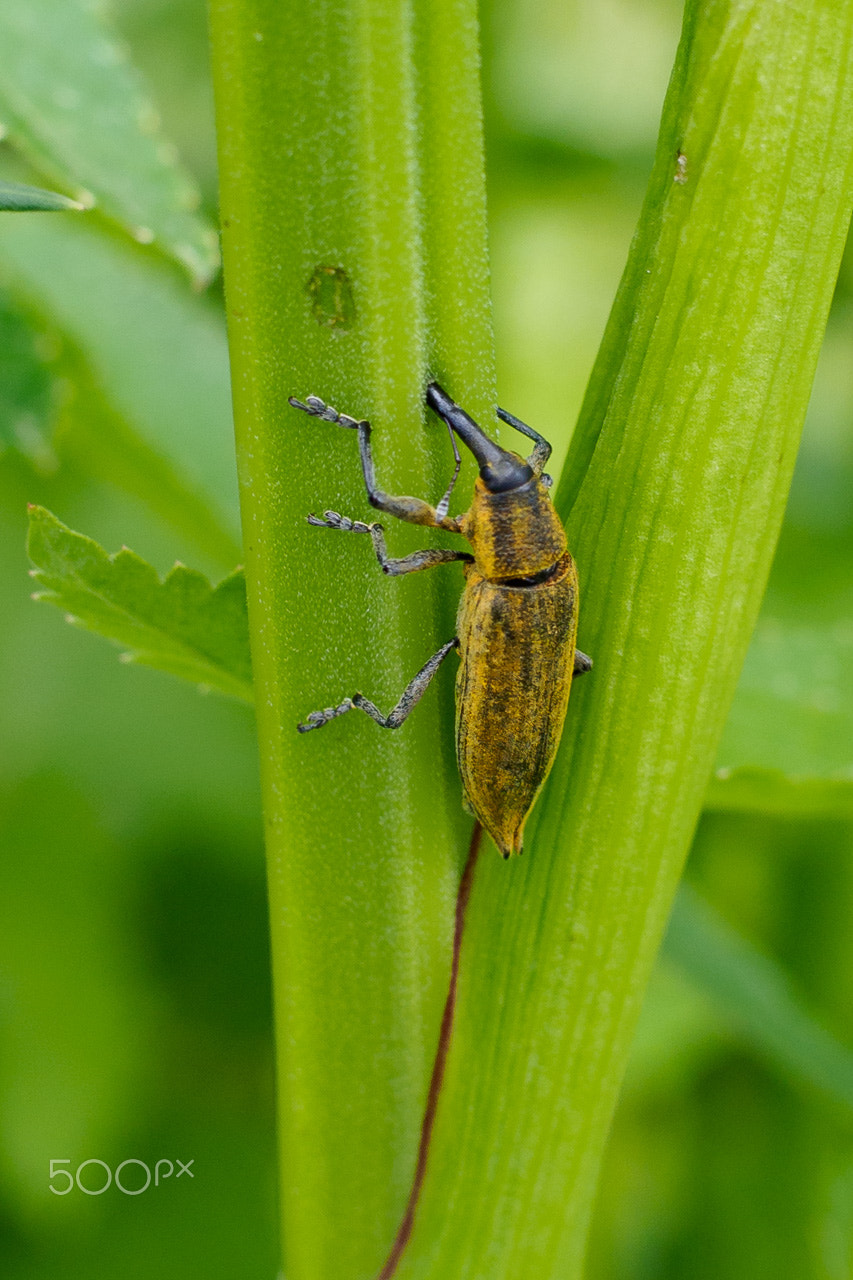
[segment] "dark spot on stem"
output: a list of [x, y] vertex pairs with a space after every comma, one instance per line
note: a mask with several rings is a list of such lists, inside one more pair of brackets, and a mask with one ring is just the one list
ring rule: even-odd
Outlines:
[[346, 331], [352, 328], [355, 322], [356, 314], [352, 285], [347, 273], [342, 267], [325, 264], [318, 264], [306, 285], [306, 290], [310, 297], [312, 314], [320, 325], [337, 330]]

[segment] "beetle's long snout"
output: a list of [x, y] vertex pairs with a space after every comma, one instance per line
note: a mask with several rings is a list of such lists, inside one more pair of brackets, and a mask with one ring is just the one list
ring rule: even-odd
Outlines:
[[452, 429], [469, 449], [479, 464], [481, 478], [490, 492], [501, 492], [515, 489], [528, 482], [534, 474], [529, 465], [515, 455], [503, 449], [485, 433], [482, 429], [436, 382], [428, 384], [426, 395], [427, 403]]
[[427, 388], [426, 397], [428, 405], [449, 425], [469, 449], [482, 467], [494, 467], [502, 461], [506, 454], [497, 443], [491, 440], [479, 426], [438, 384], [433, 382]]

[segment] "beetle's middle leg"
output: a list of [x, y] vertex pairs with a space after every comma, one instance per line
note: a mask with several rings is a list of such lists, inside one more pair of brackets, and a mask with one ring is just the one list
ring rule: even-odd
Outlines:
[[458, 638], [454, 638], [434, 654], [408, 685], [394, 708], [386, 716], [368, 699], [358, 692], [335, 707], [311, 713], [305, 722], [297, 725], [298, 732], [303, 733], [322, 727], [330, 721], [354, 709], [362, 710], [383, 728], [394, 729], [400, 727], [424, 694], [442, 662], [452, 650], [458, 647]]
[[384, 573], [390, 576], [399, 576], [455, 561], [474, 561], [471, 553], [442, 548], [432, 548], [420, 550], [400, 558], [388, 557], [383, 527], [380, 523], [367, 523], [352, 520], [332, 510], [326, 510], [321, 518], [311, 513], [307, 518], [308, 523], [314, 526], [359, 533], [366, 533], [370, 535], [377, 558]]
[[357, 420], [347, 415], [339, 413], [316, 396], [308, 396], [305, 404], [290, 396], [289, 402], [292, 406], [314, 416], [343, 427], [356, 430], [358, 434], [360, 457], [368, 500], [373, 507], [407, 522], [459, 532], [458, 519], [446, 515], [446, 502], [443, 498], [438, 509], [421, 499], [405, 496], [396, 496], [388, 494], [377, 485], [371, 446], [371, 426], [367, 420]]

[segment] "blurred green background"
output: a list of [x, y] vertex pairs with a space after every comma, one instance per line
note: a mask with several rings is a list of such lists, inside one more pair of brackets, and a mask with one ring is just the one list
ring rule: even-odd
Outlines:
[[[135, 1277], [273, 1278], [277, 1264], [270, 1001], [259, 793], [251, 712], [143, 668], [119, 665], [112, 650], [30, 600], [24, 546], [27, 502], [39, 502], [113, 551], [126, 542], [164, 572], [176, 557], [220, 577], [236, 562], [236, 488], [230, 444], [226, 352], [219, 281], [201, 296], [151, 250], [82, 215], [0, 215], [0, 676], [4, 730], [0, 744], [2, 923], [0, 938], [0, 1270], [11, 1280]], [[843, 1045], [853, 1042], [853, 262], [848, 251], [839, 282], [780, 547], [766, 601], [688, 867], [689, 880], [739, 934], [776, 963], [773, 979]], [[588, 1265], [590, 1280], [846, 1279], [853, 1268], [853, 1106], [790, 1070], [750, 1023], [748, 1000], [739, 1004], [673, 939], [654, 976], [606, 1160]], [[554, 439], [559, 470], [639, 212], [682, 12], [675, 0], [486, 0], [482, 7], [488, 173], [499, 384], [502, 403]], [[214, 222], [216, 162], [203, 0], [113, 0], [113, 19]], [[52, 1196], [46, 1178], [50, 1159], [122, 1161], [193, 1160], [194, 1179], [173, 1177], [142, 1195]], [[192, 470], [199, 512], [176, 526], [168, 496]], [[124, 444], [104, 455], [105, 425]]]

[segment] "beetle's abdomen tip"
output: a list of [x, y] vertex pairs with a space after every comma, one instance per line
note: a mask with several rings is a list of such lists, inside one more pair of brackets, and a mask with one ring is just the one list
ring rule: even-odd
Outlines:
[[516, 832], [512, 833], [507, 837], [491, 832], [490, 833], [502, 857], [505, 861], [510, 859], [513, 854], [519, 855], [523, 853], [523, 845], [522, 830], [518, 829]]

